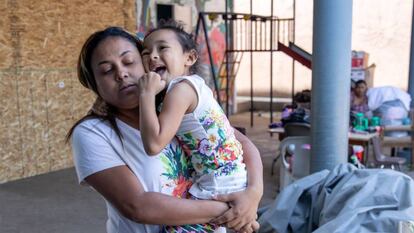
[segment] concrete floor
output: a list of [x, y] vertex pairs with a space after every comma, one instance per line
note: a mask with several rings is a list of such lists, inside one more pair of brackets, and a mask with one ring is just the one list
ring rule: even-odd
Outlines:
[[[78, 233], [100, 233], [105, 232], [106, 209], [103, 199], [95, 192], [89, 188], [78, 185], [74, 169], [71, 168], [63, 170], [7, 183], [0, 185], [0, 233]], [[266, 132], [269, 119], [265, 114], [255, 113], [254, 122], [254, 127], [250, 127], [250, 113], [242, 113], [229, 118], [234, 126], [246, 127], [248, 136], [260, 150], [264, 166], [264, 194], [260, 206], [266, 205], [273, 201], [277, 194], [277, 189], [279, 181], [279, 162], [275, 167], [275, 176], [270, 176], [270, 168], [272, 161], [276, 154], [278, 143], [277, 136], [272, 137]], [[414, 173], [411, 173], [412, 178]]]

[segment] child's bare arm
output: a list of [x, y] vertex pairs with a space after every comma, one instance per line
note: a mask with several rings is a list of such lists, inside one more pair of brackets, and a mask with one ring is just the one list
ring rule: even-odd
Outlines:
[[172, 90], [167, 93], [162, 106], [161, 113], [157, 117], [155, 107], [155, 92], [146, 92], [140, 93], [140, 129], [145, 150], [150, 155], [156, 155], [170, 142], [176, 133], [181, 123], [183, 117], [189, 109], [196, 105], [197, 99], [197, 95], [193, 88], [187, 82], [181, 82], [176, 84]]

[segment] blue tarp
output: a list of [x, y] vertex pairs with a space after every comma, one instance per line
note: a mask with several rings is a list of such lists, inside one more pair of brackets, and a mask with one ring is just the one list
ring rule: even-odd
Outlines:
[[318, 233], [331, 233], [398, 232], [400, 222], [414, 221], [414, 181], [408, 176], [400, 172], [388, 169], [358, 169], [349, 164], [341, 164], [331, 171], [325, 170], [305, 177], [285, 187], [274, 202], [265, 208], [264, 212], [259, 217], [260, 228], [259, 232], [264, 233], [271, 232], [284, 233], [288, 232], [303, 233], [313, 232]]

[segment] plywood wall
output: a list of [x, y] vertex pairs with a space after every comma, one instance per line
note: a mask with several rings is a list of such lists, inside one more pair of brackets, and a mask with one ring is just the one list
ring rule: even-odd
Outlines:
[[51, 0], [38, 1], [24, 0], [0, 0], [0, 50], [0, 183], [21, 178], [53, 171], [73, 166], [70, 147], [64, 143], [66, 133], [76, 120], [83, 116], [89, 108], [94, 98], [93, 94], [79, 84], [76, 74], [76, 61], [81, 47], [86, 38], [93, 32], [112, 25], [125, 27], [132, 31], [136, 31], [135, 0], [92, 0], [88, 1], [80, 0], [63, 1]]

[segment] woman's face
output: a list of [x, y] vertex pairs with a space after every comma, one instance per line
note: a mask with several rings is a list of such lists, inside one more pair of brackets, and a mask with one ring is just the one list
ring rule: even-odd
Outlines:
[[360, 97], [364, 96], [367, 90], [367, 86], [363, 83], [358, 84], [355, 88], [355, 95], [359, 97]]
[[127, 39], [120, 37], [108, 37], [101, 42], [95, 49], [92, 55], [91, 65], [96, 82], [98, 91], [101, 97], [108, 103], [120, 110], [129, 110], [138, 107], [139, 101], [139, 96], [137, 82], [142, 76], [144, 74], [144, 70], [140, 54], [136, 46]]

